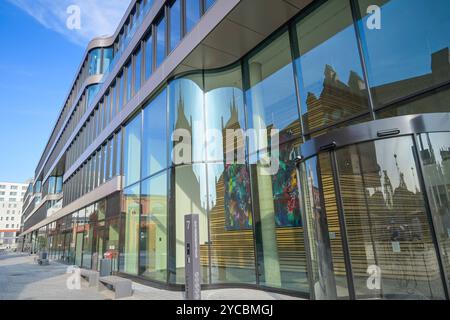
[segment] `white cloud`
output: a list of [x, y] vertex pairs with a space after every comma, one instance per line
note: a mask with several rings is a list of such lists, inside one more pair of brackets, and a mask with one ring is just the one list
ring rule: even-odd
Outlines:
[[[27, 13], [44, 26], [63, 35], [73, 42], [84, 47], [94, 37], [113, 35], [131, 0], [33, 0], [7, 0]], [[66, 22], [70, 15], [67, 11], [67, 8], [72, 5], [77, 5], [81, 10], [81, 28], [72, 30], [66, 27]]]

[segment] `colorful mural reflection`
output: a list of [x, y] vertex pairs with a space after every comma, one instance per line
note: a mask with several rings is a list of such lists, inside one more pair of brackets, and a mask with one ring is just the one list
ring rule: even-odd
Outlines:
[[225, 208], [226, 230], [236, 230], [251, 229], [253, 223], [251, 211], [250, 194], [250, 177], [245, 165], [239, 164], [229, 164], [225, 166], [224, 184], [225, 182]]
[[285, 144], [280, 147], [280, 167], [278, 173], [272, 177], [272, 183], [274, 202], [275, 217], [276, 227], [302, 227], [299, 205], [299, 197], [298, 186], [295, 163], [290, 158], [291, 152], [294, 148], [293, 144]]

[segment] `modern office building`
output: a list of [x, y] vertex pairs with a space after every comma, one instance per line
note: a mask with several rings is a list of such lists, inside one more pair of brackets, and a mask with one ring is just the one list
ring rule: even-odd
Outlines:
[[12, 248], [16, 248], [17, 242], [17, 236], [21, 228], [21, 222], [23, 198], [27, 189], [27, 184], [9, 183], [0, 182], [0, 249]]
[[177, 0], [133, 0], [113, 37], [93, 40], [88, 47], [63, 108], [36, 169], [23, 222], [22, 250], [48, 250], [52, 259], [97, 270], [100, 258], [111, 258], [116, 274], [180, 291], [185, 281], [184, 214], [195, 213], [200, 215], [201, 280], [205, 287], [251, 287], [288, 293], [314, 299], [448, 299], [450, 281], [450, 1], [446, 0]]

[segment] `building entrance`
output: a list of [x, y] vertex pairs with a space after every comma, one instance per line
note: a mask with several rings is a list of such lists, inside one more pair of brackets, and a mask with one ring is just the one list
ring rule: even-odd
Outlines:
[[338, 130], [309, 141], [300, 148], [301, 157], [297, 164], [301, 189], [300, 199], [306, 235], [305, 240], [311, 296], [316, 299], [448, 299], [449, 249], [450, 225], [449, 207], [450, 183], [450, 118], [448, 114], [409, 116], [376, 121]]

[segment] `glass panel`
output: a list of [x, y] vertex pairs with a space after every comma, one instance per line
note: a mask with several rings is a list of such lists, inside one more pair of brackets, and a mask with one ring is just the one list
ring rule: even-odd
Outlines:
[[181, 39], [181, 2], [180, 0], [176, 0], [172, 5], [170, 8], [170, 51], [174, 50], [180, 41]]
[[105, 219], [106, 205], [106, 200], [101, 200], [96, 204], [97, 208], [97, 217], [98, 221], [104, 220]]
[[213, 5], [216, 0], [205, 0], [205, 11], [206, 11]]
[[322, 187], [319, 179], [320, 171], [318, 158], [314, 157], [301, 164], [301, 171], [302, 198], [305, 221], [305, 226], [309, 243], [309, 255], [312, 275], [310, 275], [313, 294], [316, 300], [337, 299], [336, 283], [333, 268], [330, 237], [328, 226], [327, 216], [323, 206], [323, 202]]
[[[256, 279], [255, 268], [255, 260], [253, 226], [253, 219], [251, 207], [250, 176], [246, 165], [234, 164], [227, 165], [219, 164], [208, 164], [208, 179], [210, 234], [211, 258], [211, 271], [212, 283], [255, 283]], [[207, 252], [207, 245], [203, 250]]]
[[145, 41], [145, 79], [148, 79], [152, 73], [153, 65], [153, 40], [151, 35], [148, 35], [148, 36]]
[[[169, 88], [170, 123], [171, 127], [170, 130], [173, 143], [171, 147], [172, 161], [178, 164], [183, 163], [189, 164], [190, 162], [205, 161], [205, 138], [203, 103], [203, 77], [200, 75], [194, 75], [185, 78], [176, 80], [170, 83]], [[174, 136], [174, 133], [181, 137], [176, 140]]]
[[142, 79], [141, 75], [142, 55], [140, 48], [136, 54], [135, 52], [135, 78], [134, 91], [136, 94], [139, 90], [141, 86], [141, 79]]
[[377, 118], [382, 118], [393, 117], [412, 114], [418, 114], [430, 112], [446, 112], [450, 111], [450, 91], [447, 87], [447, 89], [442, 89], [430, 91], [429, 94], [420, 96], [420, 97], [415, 99], [402, 102], [394, 105], [388, 108], [382, 109], [377, 112]]
[[123, 152], [122, 145], [122, 131], [119, 131], [116, 135], [116, 151], [115, 149], [116, 157], [116, 162], [115, 166], [116, 170], [115, 175], [117, 176], [121, 176], [122, 174], [122, 150]]
[[259, 261], [260, 282], [266, 286], [281, 288], [303, 292], [307, 292], [309, 287], [307, 278], [306, 261], [304, 246], [304, 233], [299, 204], [299, 197], [296, 166], [293, 157], [298, 147], [297, 143], [292, 142], [279, 145], [278, 167], [274, 166], [269, 169], [265, 163], [261, 161], [255, 162], [251, 161], [253, 199], [255, 214], [259, 215], [259, 222], [256, 226], [259, 236], [257, 244]]
[[344, 258], [343, 238], [341, 232], [341, 223], [337, 204], [335, 182], [331, 161], [332, 161], [329, 153], [322, 153], [318, 156], [320, 171], [319, 184], [323, 193], [323, 206], [329, 234], [328, 236], [331, 249], [331, 256], [334, 275], [334, 280], [336, 284], [336, 292], [338, 298], [349, 299], [349, 290], [346, 266]]
[[130, 101], [133, 95], [132, 86], [133, 80], [133, 70], [131, 62], [131, 60], [126, 67], [127, 73], [127, 78], [126, 97], [126, 102]]
[[299, 90], [301, 98], [301, 108], [304, 132], [308, 132], [337, 123], [349, 117], [364, 113], [369, 111], [366, 85], [364, 80], [349, 1], [333, 0], [327, 2], [299, 22], [296, 26], [300, 56], [296, 61], [299, 83]]
[[200, 7], [200, 0], [186, 0], [186, 30], [188, 34], [192, 29], [193, 29], [200, 19], [201, 14]]
[[108, 168], [109, 170], [108, 175], [108, 179], [110, 179], [114, 177], [114, 145], [115, 141], [114, 139], [110, 139], [108, 143], [109, 151], [109, 163]]
[[117, 94], [116, 90], [117, 88], [116, 84], [114, 84], [111, 89], [111, 120], [114, 119], [117, 112], [117, 101], [116, 103]]
[[264, 138], [264, 129], [269, 135], [272, 128], [280, 131], [280, 142], [289, 140], [300, 134], [300, 125], [295, 86], [293, 67], [291, 63], [291, 54], [288, 33], [286, 32], [274, 40], [266, 47], [248, 60], [248, 66], [250, 74], [250, 88], [247, 92], [247, 99], [249, 106], [249, 118], [248, 116], [249, 127], [255, 129], [256, 136], [254, 139], [256, 146], [249, 146], [251, 153], [263, 149], [267, 148], [267, 139]]
[[424, 198], [421, 188], [415, 162], [414, 148], [411, 137], [403, 137], [369, 142], [340, 149], [336, 152], [343, 207], [345, 217], [355, 290], [357, 298], [426, 299], [443, 299], [444, 295], [438, 262], [424, 203]]
[[425, 184], [427, 189], [437, 237], [440, 244], [441, 253], [444, 267], [447, 275], [447, 280], [450, 279], [450, 133], [430, 133], [419, 135], [418, 139], [419, 151], [423, 167]]
[[139, 235], [139, 217], [140, 213], [139, 188], [139, 184], [123, 190], [123, 205], [124, 211], [122, 214], [121, 232], [123, 236], [121, 237], [122, 241], [119, 265], [119, 271], [126, 273], [136, 275], [138, 274], [138, 257]]
[[111, 47], [109, 48], [104, 48], [103, 51], [103, 73], [107, 73], [109, 71], [109, 67], [113, 59], [113, 48]]
[[[92, 254], [92, 250], [94, 229], [94, 223], [86, 223], [85, 226], [84, 230], [83, 251], [83, 257], [82, 264], [83, 268], [91, 269]], [[90, 206], [86, 208], [86, 222], [90, 222], [94, 213], [94, 206]]]
[[122, 108], [124, 104], [124, 82], [125, 74], [122, 74], [118, 77], [120, 77], [118, 81], [118, 86], [119, 94], [118, 92], [119, 100], [118, 98], [119, 103], [118, 108], [119, 111], [123, 109]]
[[[450, 20], [447, 15], [450, 10], [450, 2], [446, 0], [437, 0], [433, 1], [419, 0], [358, 0], [362, 19], [358, 24], [363, 39], [363, 43], [374, 102], [377, 107], [387, 104], [395, 100], [431, 87], [437, 84], [448, 81], [450, 77], [449, 67], [450, 63], [449, 54], [450, 35], [447, 31], [450, 27]], [[419, 112], [436, 112], [440, 110], [449, 111], [449, 104], [431, 103], [423, 106]], [[377, 5], [381, 8], [381, 23], [377, 29], [377, 15], [372, 13], [367, 14], [368, 6]], [[412, 109], [409, 113], [414, 113], [419, 110]], [[408, 113], [406, 109], [401, 113]]]
[[144, 109], [143, 114], [144, 119], [143, 138], [143, 149], [142, 178], [145, 178], [167, 167], [167, 110], [167, 99], [166, 90], [164, 90]]
[[[221, 161], [225, 160], [227, 151], [231, 152], [237, 149], [244, 152], [244, 137], [239, 130], [245, 130], [245, 120], [242, 83], [242, 71], [240, 66], [226, 71], [218, 73], [205, 74], [205, 95], [206, 115], [207, 137], [207, 161]], [[227, 130], [234, 131], [237, 137], [236, 139], [227, 138]], [[235, 140], [239, 141], [235, 145]], [[234, 160], [229, 162], [235, 162]]]
[[185, 284], [185, 236], [184, 215], [193, 213], [199, 214], [199, 233], [201, 269], [202, 283], [208, 283], [209, 276], [208, 259], [208, 230], [207, 207], [206, 169], [205, 165], [180, 166], [175, 169], [175, 215], [173, 240], [171, 240], [175, 247], [170, 253], [169, 279], [170, 283]]
[[112, 268], [113, 272], [118, 271], [119, 241], [119, 219], [115, 218], [117, 219], [112, 219], [108, 221], [107, 226], [108, 234], [105, 247], [106, 249], [105, 256], [112, 260]]
[[90, 76], [93, 75], [100, 74], [101, 72], [101, 55], [102, 49], [93, 49], [89, 54], [89, 62], [88, 73]]
[[76, 244], [75, 261], [75, 265], [81, 267], [82, 254], [83, 240], [83, 232], [79, 232], [77, 233], [76, 234]]
[[140, 269], [139, 273], [145, 277], [155, 280], [167, 282], [167, 174], [164, 173], [153, 178], [147, 180], [142, 183], [141, 192], [141, 209], [142, 207], [140, 226]]
[[128, 186], [140, 180], [141, 144], [141, 115], [140, 113], [125, 127], [124, 148], [124, 166], [125, 186]]
[[158, 23], [156, 27], [156, 37], [157, 35], [156, 44], [156, 67], [160, 67], [159, 66], [164, 60], [166, 56], [166, 21], [165, 17], [162, 17], [160, 21]]

